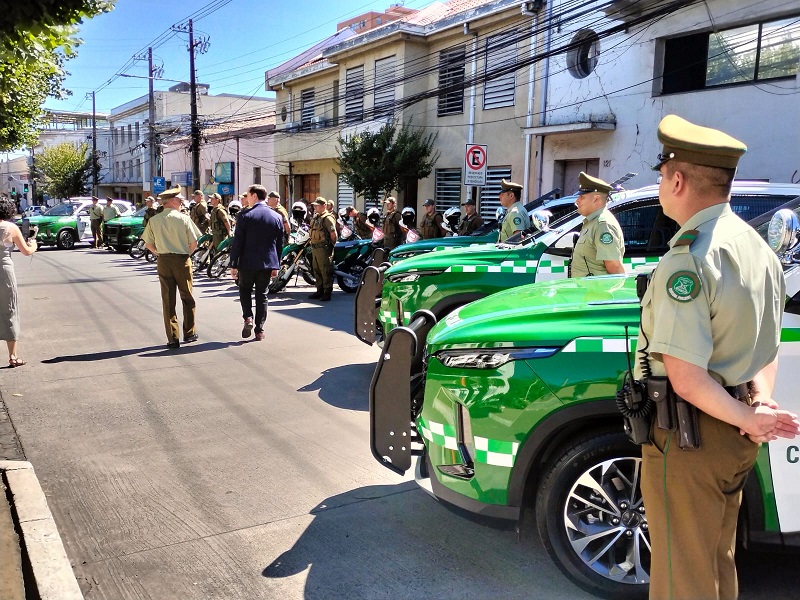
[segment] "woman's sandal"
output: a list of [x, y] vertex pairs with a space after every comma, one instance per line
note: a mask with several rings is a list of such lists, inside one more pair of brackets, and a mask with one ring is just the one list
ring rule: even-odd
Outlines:
[[15, 357], [9, 359], [9, 368], [13, 368], [22, 366], [26, 364], [26, 361], [22, 359]]

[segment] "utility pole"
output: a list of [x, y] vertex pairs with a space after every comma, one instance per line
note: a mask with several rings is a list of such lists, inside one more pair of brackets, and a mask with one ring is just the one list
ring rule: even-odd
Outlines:
[[92, 191], [92, 196], [97, 196], [98, 187], [97, 150], [97, 140], [96, 117], [96, 91], [91, 91], [92, 101], [92, 177], [93, 184]]
[[148, 111], [149, 130], [148, 133], [148, 169], [146, 169], [147, 177], [149, 182], [151, 195], [153, 192], [153, 179], [156, 174], [156, 167], [155, 158], [156, 154], [155, 141], [155, 119], [154, 88], [154, 81], [155, 73], [153, 67], [153, 62], [152, 47], [148, 47], [148, 78], [149, 88]]
[[200, 189], [200, 133], [197, 115], [197, 98], [195, 64], [195, 47], [193, 27], [193, 22], [190, 18], [188, 22], [189, 40], [190, 66], [190, 88], [191, 136], [192, 167], [193, 189]]
[[189, 18], [187, 26], [173, 26], [173, 31], [188, 32], [189, 38], [190, 68], [190, 96], [191, 142], [192, 164], [192, 184], [194, 189], [200, 189], [200, 130], [197, 112], [197, 94], [195, 60], [195, 52], [204, 53], [208, 50], [209, 44], [208, 37], [204, 37], [196, 41], [194, 37], [193, 20]]

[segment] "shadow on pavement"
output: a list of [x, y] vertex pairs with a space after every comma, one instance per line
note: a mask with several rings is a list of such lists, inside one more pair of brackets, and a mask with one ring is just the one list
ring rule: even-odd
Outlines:
[[213, 342], [184, 344], [178, 349], [166, 349], [166, 343], [147, 347], [124, 349], [85, 354], [61, 356], [40, 361], [45, 364], [52, 364], [66, 362], [89, 362], [119, 358], [125, 356], [138, 355], [142, 357], [159, 357], [177, 354], [186, 354], [223, 349], [229, 347], [243, 345], [247, 340], [232, 342]]
[[368, 390], [375, 367], [375, 363], [345, 365], [325, 370], [314, 382], [300, 388], [298, 392], [311, 392], [319, 390], [319, 398], [331, 406], [344, 409], [364, 411], [369, 410]]

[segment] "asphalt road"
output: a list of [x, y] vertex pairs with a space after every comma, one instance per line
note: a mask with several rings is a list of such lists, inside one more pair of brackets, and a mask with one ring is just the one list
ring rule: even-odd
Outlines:
[[[265, 342], [242, 342], [237, 290], [226, 281], [196, 280], [199, 342], [167, 351], [155, 267], [122, 255], [83, 248], [68, 252], [45, 248], [30, 259], [14, 254], [22, 306], [23, 329], [19, 352], [29, 365], [1, 371], [0, 388], [27, 458], [35, 466], [86, 599], [132, 599], [411, 598], [592, 598], [571, 584], [551, 562], [533, 531], [502, 531], [459, 517], [419, 490], [410, 477], [400, 478], [379, 465], [369, 453], [367, 388], [380, 350], [363, 345], [351, 334], [353, 297], [337, 290], [331, 303], [307, 302], [308, 287], [292, 287], [271, 302]], [[797, 597], [795, 559], [745, 554], [741, 598], [778, 600]]]

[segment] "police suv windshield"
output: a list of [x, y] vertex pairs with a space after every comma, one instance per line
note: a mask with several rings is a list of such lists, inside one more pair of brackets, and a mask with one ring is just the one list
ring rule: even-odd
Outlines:
[[79, 205], [67, 202], [55, 206], [50, 209], [44, 214], [48, 216], [72, 216], [78, 206]]

